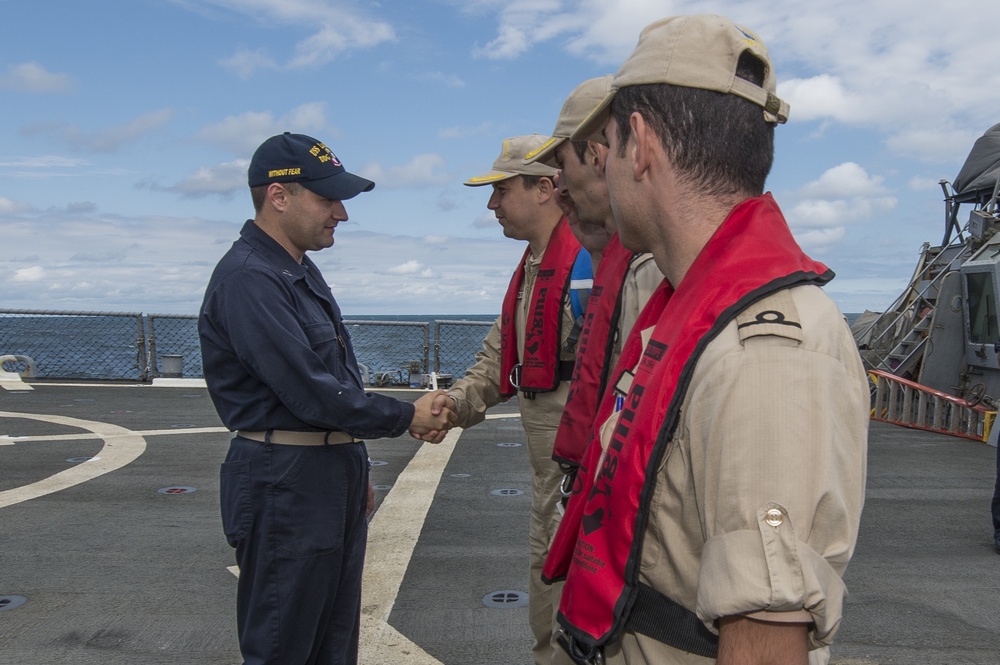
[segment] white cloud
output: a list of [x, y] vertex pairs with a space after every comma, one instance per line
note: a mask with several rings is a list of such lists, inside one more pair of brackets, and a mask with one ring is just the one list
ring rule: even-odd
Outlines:
[[372, 268], [371, 256], [396, 257], [413, 256], [416, 242], [412, 237], [351, 230], [337, 233], [336, 243], [332, 249], [310, 254], [329, 281], [346, 317], [361, 314], [492, 313], [497, 312], [514, 267], [524, 251], [524, 244], [499, 237], [487, 239], [451, 238], [446, 245], [437, 245], [425, 255], [399, 263], [387, 262], [388, 268], [380, 270]]
[[876, 194], [881, 194], [886, 191], [882, 183], [883, 177], [869, 175], [861, 166], [853, 162], [845, 162], [824, 172], [819, 179], [806, 185], [802, 189], [802, 193], [807, 196], [848, 197], [870, 196]]
[[513, 59], [527, 53], [536, 45], [550, 40], [559, 41], [567, 52], [602, 63], [620, 63], [634, 46], [640, 29], [653, 20], [676, 13], [684, 13], [677, 7], [683, 3], [658, 0], [583, 0], [572, 3], [555, 0], [517, 0], [503, 3], [478, 3], [477, 8], [481, 10], [488, 7], [498, 11], [497, 37], [484, 45], [474, 45], [473, 55], [495, 60]]
[[195, 135], [198, 140], [225, 149], [249, 159], [253, 152], [265, 139], [293, 128], [299, 133], [318, 132], [325, 129], [327, 124], [325, 103], [313, 102], [297, 106], [284, 115], [276, 116], [270, 112], [247, 112], [237, 115], [228, 116], [220, 122], [205, 126]]
[[222, 7], [251, 16], [264, 23], [276, 22], [299, 27], [313, 32], [299, 41], [295, 46], [293, 55], [287, 57], [283, 63], [264, 49], [250, 51], [243, 49], [220, 61], [221, 65], [237, 73], [242, 78], [248, 78], [258, 69], [294, 69], [320, 66], [351, 50], [370, 48], [395, 39], [395, 32], [390, 24], [382, 20], [371, 18], [343, 3], [336, 3], [323, 0], [201, 0], [206, 3]]
[[952, 158], [956, 145], [965, 146], [996, 121], [996, 109], [1000, 104], [1000, 88], [990, 83], [995, 79], [995, 62], [984, 55], [983, 26], [1000, 24], [1000, 3], [984, 3], [979, 0], [954, 0], [946, 15], [931, 11], [915, 11], [906, 0], [887, 0], [860, 6], [835, 0], [815, 0], [804, 13], [801, 3], [747, 0], [737, 4], [690, 0], [581, 0], [577, 2], [518, 0], [511, 2], [482, 0], [462, 3], [471, 14], [496, 14], [496, 36], [484, 45], [472, 46], [476, 56], [498, 60], [524, 57], [541, 44], [551, 42], [575, 56], [587, 58], [615, 70], [634, 48], [641, 29], [654, 20], [673, 14], [708, 12], [725, 14], [756, 31], [764, 40], [774, 61], [779, 91], [791, 104], [791, 122], [831, 122], [885, 132], [885, 146], [899, 155], [927, 160]]
[[793, 79], [779, 83], [777, 92], [794, 110], [794, 120], [812, 120], [830, 118], [849, 122], [862, 119], [863, 115], [860, 111], [864, 107], [851, 98], [838, 77], [827, 74], [822, 74], [806, 79]]
[[970, 149], [975, 140], [985, 131], [986, 127], [979, 129], [970, 128], [962, 130], [958, 129], [935, 126], [931, 127], [906, 127], [890, 134], [886, 140], [886, 145], [893, 151], [899, 154], [912, 156], [927, 161], [954, 156]]
[[411, 275], [418, 274], [424, 271], [424, 266], [419, 261], [411, 260], [399, 265], [387, 269], [386, 272], [393, 275]]
[[44, 279], [46, 275], [45, 270], [42, 266], [30, 266], [32, 267], [16, 269], [12, 281], [16, 283], [34, 282], [38, 282]]
[[482, 214], [474, 219], [471, 225], [475, 228], [486, 229], [496, 229], [500, 227], [495, 214], [491, 211]]
[[22, 168], [33, 169], [64, 168], [71, 168], [81, 166], [87, 164], [85, 160], [60, 156], [50, 155], [37, 156], [20, 158], [13, 158], [0, 160], [0, 167]]
[[211, 195], [218, 195], [227, 198], [238, 192], [246, 190], [247, 184], [247, 171], [249, 164], [249, 160], [241, 159], [211, 167], [201, 167], [192, 175], [168, 187], [160, 187], [150, 183], [142, 183], [140, 186], [159, 191], [169, 191], [181, 194], [184, 198], [200, 198]]
[[39, 126], [25, 131], [29, 134], [56, 132], [66, 144], [75, 150], [90, 153], [115, 153], [128, 144], [134, 143], [164, 126], [173, 118], [172, 109], [161, 109], [142, 114], [120, 125], [94, 132], [88, 132], [73, 124]]
[[279, 69], [278, 64], [262, 49], [252, 51], [241, 49], [230, 56], [219, 61], [220, 66], [233, 72], [241, 79], [247, 80], [257, 71], [263, 69]]
[[414, 156], [411, 161], [404, 165], [386, 168], [377, 162], [369, 162], [362, 166], [357, 173], [373, 181], [380, 187], [392, 189], [446, 184], [451, 180], [451, 176], [438, 170], [444, 166], [445, 160], [441, 155], [428, 153]]
[[0, 214], [13, 214], [27, 212], [33, 208], [29, 204], [12, 200], [5, 197], [0, 196]]
[[438, 138], [445, 139], [463, 139], [479, 135], [486, 135], [493, 131], [493, 125], [489, 122], [485, 122], [475, 127], [465, 127], [455, 126], [443, 128], [438, 131]]
[[34, 61], [13, 65], [9, 65], [4, 73], [0, 74], [0, 90], [6, 90], [35, 93], [64, 92], [72, 89], [73, 82], [70, 76], [66, 74], [51, 73], [40, 64]]
[[446, 74], [439, 71], [421, 74], [417, 78], [420, 80], [435, 83], [441, 83], [448, 87], [455, 88], [464, 88], [467, 84], [459, 76], [452, 74]]
[[339, 54], [348, 50], [374, 47], [380, 43], [395, 40], [395, 33], [388, 23], [363, 19], [346, 14], [341, 14], [338, 10], [319, 31], [298, 44], [296, 48], [296, 55], [288, 64], [288, 68], [297, 68], [322, 65], [336, 58]]
[[897, 204], [897, 199], [891, 195], [883, 184], [883, 178], [869, 173], [855, 162], [846, 162], [825, 171], [817, 180], [808, 183], [788, 198], [794, 203], [785, 213], [791, 227], [800, 229], [809, 228], [801, 237], [806, 237], [814, 244], [826, 246], [844, 239], [844, 224], [853, 223], [869, 219], [874, 215], [892, 210]]
[[[6, 308], [194, 313], [198, 309], [212, 269], [239, 234], [239, 224], [191, 217], [126, 217], [74, 213], [60, 210], [16, 218], [0, 213], [0, 235], [13, 247], [38, 247], [43, 237], [45, 256], [9, 255], [0, 276], [0, 291]], [[333, 284], [338, 301], [347, 315], [391, 313], [496, 313], [513, 269], [524, 250], [524, 244], [497, 237], [482, 239], [450, 237], [445, 244], [440, 238], [377, 233], [346, 227], [337, 230], [334, 247], [309, 254]]]
[[846, 231], [844, 227], [840, 226], [839, 227], [820, 229], [814, 229], [802, 232], [797, 232], [794, 234], [797, 241], [804, 250], [819, 253], [823, 252], [836, 245], [842, 241], [846, 235]]
[[940, 191], [940, 178], [935, 179], [933, 178], [921, 176], [914, 176], [909, 180], [908, 185], [909, 188], [914, 191]]

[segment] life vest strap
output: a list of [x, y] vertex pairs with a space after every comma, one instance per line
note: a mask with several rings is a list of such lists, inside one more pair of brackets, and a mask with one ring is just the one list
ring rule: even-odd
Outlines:
[[716, 658], [718, 650], [718, 636], [708, 629], [696, 614], [649, 586], [640, 582], [638, 586], [636, 601], [626, 622], [625, 631], [641, 634], [678, 649], [704, 657]]

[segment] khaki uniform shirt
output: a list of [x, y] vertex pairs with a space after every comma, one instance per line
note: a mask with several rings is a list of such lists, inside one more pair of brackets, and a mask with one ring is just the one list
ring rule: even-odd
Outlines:
[[[500, 364], [500, 321], [498, 317], [483, 342], [482, 348], [477, 355], [475, 364], [447, 392], [456, 399], [458, 410], [458, 426], [466, 428], [483, 421], [487, 410], [500, 402], [499, 384]], [[567, 395], [569, 382], [563, 380], [555, 391], [535, 394], [534, 400], [520, 395], [518, 401], [523, 424], [528, 440], [529, 452], [535, 472], [553, 476], [557, 483], [561, 476], [557, 466], [551, 459], [553, 443]], [[515, 323], [519, 359], [523, 357], [524, 334], [531, 298], [542, 257], [529, 255], [525, 263], [525, 274], [515, 313]], [[565, 350], [564, 345], [574, 325], [571, 303], [567, 297], [564, 302], [560, 344], [561, 360], [573, 361], [576, 349]]]
[[613, 369], [621, 353], [624, 343], [636, 320], [652, 294], [659, 286], [664, 278], [655, 263], [651, 253], [643, 253], [636, 256], [632, 261], [626, 274], [621, 296], [621, 308], [618, 324], [618, 331], [611, 355], [607, 362], [609, 367]]
[[[811, 663], [827, 662], [829, 645], [840, 624], [846, 588], [841, 578], [856, 544], [865, 488], [869, 395], [866, 377], [849, 329], [840, 312], [818, 286], [799, 286], [773, 295], [752, 306], [733, 321], [707, 347], [698, 362], [681, 409], [681, 421], [659, 467], [641, 554], [640, 580], [693, 611], [714, 632], [717, 618], [743, 614], [766, 620], [812, 622], [809, 634]], [[702, 664], [713, 661], [680, 651], [641, 635], [627, 633], [604, 651], [609, 663]], [[757, 323], [761, 312], [777, 312], [801, 326]], [[616, 418], [615, 414], [602, 426], [601, 439], [606, 449]]]

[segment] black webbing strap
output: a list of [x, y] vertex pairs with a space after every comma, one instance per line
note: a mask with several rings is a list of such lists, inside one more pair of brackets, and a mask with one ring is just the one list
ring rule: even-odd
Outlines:
[[569, 352], [575, 352], [578, 341], [581, 334], [585, 318], [584, 313], [575, 318], [573, 326], [563, 346], [564, 351]]
[[642, 634], [680, 650], [709, 658], [716, 658], [718, 649], [718, 637], [708, 629], [694, 613], [647, 585], [640, 583], [636, 600], [625, 626], [626, 631]]

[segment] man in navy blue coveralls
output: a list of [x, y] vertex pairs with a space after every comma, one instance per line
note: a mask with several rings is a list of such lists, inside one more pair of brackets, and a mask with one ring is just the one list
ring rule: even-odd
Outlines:
[[335, 226], [348, 218], [343, 201], [373, 188], [375, 183], [350, 173], [323, 143], [304, 135], [286, 133], [266, 140], [252, 156], [248, 178], [256, 216], [245, 224], [238, 239], [216, 267], [206, 291], [199, 322], [204, 371], [210, 394], [224, 426], [236, 433], [222, 467], [220, 492], [224, 532], [239, 564], [237, 615], [240, 646], [246, 665], [354, 665], [358, 652], [362, 571], [371, 498], [365, 438], [396, 437], [409, 429], [413, 436], [451, 426], [455, 416], [449, 411], [432, 412], [433, 392], [412, 403], [366, 392], [341, 312], [324, 278], [305, 252], [332, 246]]

